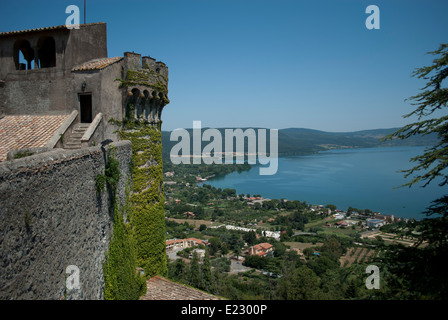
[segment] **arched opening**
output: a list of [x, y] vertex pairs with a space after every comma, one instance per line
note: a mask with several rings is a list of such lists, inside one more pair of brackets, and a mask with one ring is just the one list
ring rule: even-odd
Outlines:
[[142, 116], [146, 118], [146, 121], [149, 115], [149, 106], [150, 94], [148, 90], [144, 90], [143, 93], [144, 97], [143, 99], [144, 103], [142, 105]]
[[40, 39], [38, 44], [39, 46], [38, 55], [40, 64], [40, 68], [44, 68], [55, 67], [56, 65], [56, 50], [55, 41], [53, 37], [46, 37]]
[[35, 57], [34, 55], [34, 51], [31, 47], [30, 43], [26, 40], [17, 40], [14, 46], [14, 55], [16, 67], [17, 70], [28, 70], [32, 69], [32, 61], [33, 61]]
[[134, 88], [131, 90], [134, 104], [135, 104], [139, 103], [140, 97], [140, 90], [136, 88]]
[[140, 98], [140, 90], [134, 87], [131, 91], [132, 95], [129, 98], [126, 104], [125, 114], [125, 118], [128, 120], [135, 119], [136, 115], [136, 110], [139, 104]]

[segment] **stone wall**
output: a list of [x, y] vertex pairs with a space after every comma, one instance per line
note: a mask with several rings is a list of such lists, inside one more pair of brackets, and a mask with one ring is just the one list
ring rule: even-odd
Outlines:
[[[105, 166], [105, 158], [100, 146], [76, 150], [68, 150], [56, 149], [52, 151], [0, 164], [0, 299], [102, 299], [104, 282], [102, 266], [108, 249], [113, 225], [113, 216], [109, 211], [109, 197], [107, 192], [97, 193], [95, 177], [99, 174], [104, 174]], [[128, 140], [115, 143], [115, 158], [119, 161], [121, 177], [117, 189], [117, 200], [123, 202], [125, 198], [125, 186], [129, 181], [130, 172], [131, 144]], [[79, 268], [80, 290], [70, 290], [66, 285], [66, 277], [71, 278], [71, 274], [66, 272], [66, 268], [72, 265]]]

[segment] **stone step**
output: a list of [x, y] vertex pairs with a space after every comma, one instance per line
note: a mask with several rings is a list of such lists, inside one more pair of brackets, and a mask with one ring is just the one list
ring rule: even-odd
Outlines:
[[81, 147], [81, 143], [66, 143], [64, 147], [66, 149], [80, 149]]
[[72, 132], [71, 138], [79, 139], [84, 135], [85, 131], [81, 132]]
[[78, 126], [74, 127], [72, 130], [72, 133], [84, 133], [87, 129], [89, 127], [76, 127]]
[[76, 124], [75, 128], [83, 128], [87, 129], [90, 125], [90, 123], [79, 123], [77, 124]]
[[85, 131], [88, 129], [85, 127], [76, 127], [71, 131]]
[[81, 139], [88, 127], [89, 127], [90, 123], [77, 123], [72, 130], [71, 136], [70, 137], [64, 145], [65, 150], [66, 149], [80, 149], [82, 145], [81, 144]]

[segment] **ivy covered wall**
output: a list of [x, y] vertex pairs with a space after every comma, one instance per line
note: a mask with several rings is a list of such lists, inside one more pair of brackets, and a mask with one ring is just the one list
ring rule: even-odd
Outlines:
[[[109, 211], [113, 217], [113, 231], [108, 251], [107, 251], [103, 268], [105, 284], [104, 289], [104, 298], [107, 300], [136, 300], [146, 292], [146, 284], [144, 279], [140, 274], [136, 273], [137, 263], [137, 247], [135, 239], [132, 232], [132, 226], [128, 218], [132, 210], [129, 193], [129, 176], [122, 177], [120, 173], [119, 163], [115, 158], [115, 148], [113, 147], [108, 150], [105, 173], [97, 175], [96, 181], [97, 185], [97, 192], [108, 192], [110, 201], [109, 206]], [[118, 181], [121, 179], [126, 179], [125, 198], [123, 203], [117, 200], [116, 196]]]
[[[114, 239], [111, 243], [104, 270], [105, 276], [105, 297], [111, 299], [132, 299], [144, 293], [146, 286], [140, 281], [156, 275], [167, 276], [167, 271], [165, 217], [165, 202], [163, 190], [163, 172], [162, 155], [161, 114], [163, 108], [168, 102], [168, 71], [166, 65], [149, 57], [143, 57], [143, 68], [140, 54], [125, 53], [123, 79], [115, 79], [120, 82], [118, 86], [125, 95], [122, 120], [110, 119], [109, 123], [115, 126], [119, 140], [127, 140], [131, 142], [132, 152], [130, 168], [130, 174], [125, 204], [114, 204], [113, 208], [114, 216]], [[144, 274], [143, 278], [135, 274], [138, 268], [143, 269]], [[99, 182], [108, 178], [98, 177]], [[106, 176], [114, 171], [106, 170]]]
[[166, 257], [165, 228], [165, 219], [164, 214], [165, 204], [163, 192], [163, 174], [162, 153], [161, 132], [160, 127], [155, 127], [143, 122], [138, 122], [131, 121], [122, 123], [122, 128], [119, 132], [120, 139], [126, 140], [130, 140], [132, 145], [132, 173], [133, 187], [130, 199], [131, 208], [129, 218], [132, 227], [137, 249], [137, 263], [139, 267], [143, 268], [147, 278], [156, 275], [166, 275], [167, 271]]

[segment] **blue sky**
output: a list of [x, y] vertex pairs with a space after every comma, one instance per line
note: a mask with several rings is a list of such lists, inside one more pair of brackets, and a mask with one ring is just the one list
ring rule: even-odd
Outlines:
[[[414, 69], [431, 63], [433, 56], [425, 54], [436, 49], [440, 43], [448, 42], [448, 18], [448, 1], [434, 0], [319, 0], [312, 1], [260, 0], [87, 0], [87, 22], [108, 22], [108, 57], [122, 56], [124, 51], [132, 51], [153, 57], [166, 63], [169, 68], [169, 97], [171, 102], [163, 111], [163, 129], [190, 128], [194, 120], [202, 120], [202, 127], [258, 127], [277, 128], [300, 127], [339, 132], [402, 126], [412, 120], [401, 117], [413, 109], [405, 99], [416, 94], [424, 85], [423, 80], [409, 77]], [[66, 24], [66, 6], [73, 4], [83, 9], [83, 0], [2, 1], [0, 15], [0, 32]], [[368, 30], [365, 26], [367, 6], [373, 4], [380, 8], [380, 30]]]

